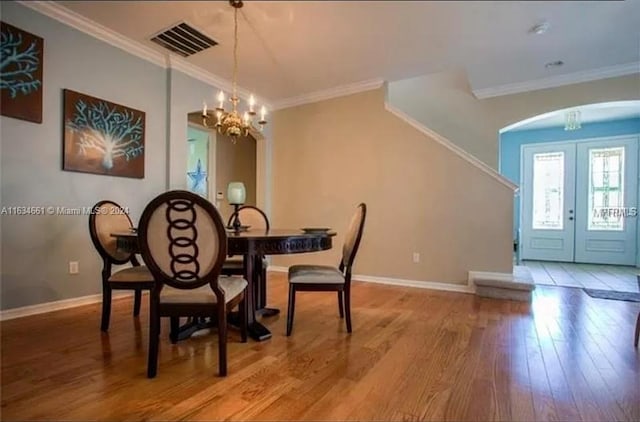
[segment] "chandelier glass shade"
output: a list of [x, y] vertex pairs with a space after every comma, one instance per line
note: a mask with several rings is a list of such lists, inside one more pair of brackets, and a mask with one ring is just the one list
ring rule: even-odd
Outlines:
[[580, 110], [571, 110], [565, 112], [565, 124], [564, 131], [571, 131], [581, 129], [581, 114]]
[[258, 121], [258, 129], [254, 125], [254, 119], [257, 114], [255, 110], [255, 100], [252, 94], [248, 102], [249, 108], [241, 114], [238, 110], [238, 105], [240, 101], [237, 92], [237, 84], [238, 62], [237, 56], [238, 42], [238, 11], [243, 5], [242, 0], [230, 0], [229, 3], [234, 9], [234, 35], [232, 92], [229, 102], [231, 102], [231, 108], [228, 112], [225, 108], [225, 95], [223, 91], [220, 91], [217, 96], [218, 106], [213, 110], [208, 109], [206, 102], [203, 105], [202, 117], [204, 126], [216, 129], [218, 133], [229, 136], [235, 144], [237, 138], [247, 136], [253, 130], [261, 131], [266, 123], [266, 108], [262, 106], [260, 112], [260, 117]]

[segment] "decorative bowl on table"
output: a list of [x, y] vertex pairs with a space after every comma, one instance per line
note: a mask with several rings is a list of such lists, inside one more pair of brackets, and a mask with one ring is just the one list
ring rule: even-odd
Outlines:
[[306, 228], [301, 228], [301, 229], [304, 233], [311, 234], [325, 233], [331, 230], [330, 228], [322, 227], [304, 227]]

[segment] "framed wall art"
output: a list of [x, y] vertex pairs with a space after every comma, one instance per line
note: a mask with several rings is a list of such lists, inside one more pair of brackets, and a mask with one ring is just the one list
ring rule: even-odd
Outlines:
[[5, 116], [42, 124], [43, 94], [43, 58], [44, 42], [42, 38], [1, 21], [0, 24], [0, 114]]
[[145, 113], [128, 107], [69, 90], [64, 89], [64, 137], [63, 170], [93, 173], [97, 174], [137, 178], [144, 178], [145, 132]]

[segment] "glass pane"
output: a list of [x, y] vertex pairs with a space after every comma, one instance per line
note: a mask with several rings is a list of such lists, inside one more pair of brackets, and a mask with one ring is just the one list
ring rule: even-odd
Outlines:
[[564, 168], [564, 152], [555, 152], [551, 153], [533, 154], [533, 229], [563, 230], [563, 222]]
[[624, 230], [624, 155], [624, 146], [614, 148], [597, 148], [589, 150], [589, 180], [588, 203], [589, 210], [588, 225], [588, 230], [620, 231]]
[[208, 168], [208, 158], [209, 136], [209, 132], [189, 127], [187, 141], [187, 189], [204, 197], [207, 198], [208, 194], [207, 172]]

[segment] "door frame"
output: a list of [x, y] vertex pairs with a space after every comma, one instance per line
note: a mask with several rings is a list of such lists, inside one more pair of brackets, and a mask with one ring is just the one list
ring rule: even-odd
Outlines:
[[208, 133], [209, 137], [207, 175], [207, 193], [209, 201], [215, 204], [217, 200], [216, 197], [216, 151], [217, 141], [216, 132], [205, 126], [189, 121], [187, 127], [187, 131], [189, 127]]
[[[520, 145], [520, 180], [523, 185], [524, 181], [524, 148], [528, 146], [543, 145], [553, 146], [555, 144], [576, 144], [584, 142], [599, 141], [613, 141], [630, 138], [635, 138], [639, 144], [637, 161], [638, 169], [638, 174], [637, 187], [638, 193], [637, 206], [640, 212], [640, 133], [632, 134], [587, 138], [572, 140], [565, 140], [544, 142], [544, 141]], [[520, 186], [519, 216], [518, 235], [520, 245], [522, 241], [521, 235], [523, 224], [523, 207], [522, 186]], [[636, 229], [637, 233], [636, 240], [636, 267], [640, 269], [640, 215], [633, 218], [639, 219]], [[519, 253], [518, 255], [518, 263], [520, 260]]]

